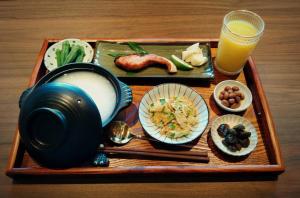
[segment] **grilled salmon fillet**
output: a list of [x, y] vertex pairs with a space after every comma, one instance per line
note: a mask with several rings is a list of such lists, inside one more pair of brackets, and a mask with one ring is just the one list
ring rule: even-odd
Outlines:
[[169, 73], [175, 73], [177, 72], [177, 68], [176, 67], [171, 61], [166, 58], [153, 54], [142, 55], [132, 54], [133, 55], [122, 56], [115, 59], [115, 64], [119, 67], [124, 69], [128, 71], [133, 71], [140, 70], [147, 67], [154, 65], [164, 65], [167, 69]]

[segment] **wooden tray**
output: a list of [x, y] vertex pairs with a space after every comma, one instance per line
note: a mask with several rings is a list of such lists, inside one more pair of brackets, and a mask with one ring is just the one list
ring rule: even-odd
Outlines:
[[[182, 83], [192, 87], [203, 96], [209, 107], [210, 111], [210, 119], [209, 126], [198, 141], [194, 142], [195, 144], [209, 148], [210, 163], [206, 163], [184, 162], [159, 160], [151, 158], [116, 156], [110, 158], [110, 166], [105, 168], [99, 167], [94, 167], [89, 164], [74, 168], [66, 169], [48, 169], [40, 166], [31, 159], [20, 140], [18, 129], [13, 142], [6, 173], [10, 177], [22, 176], [53, 175], [63, 175], [67, 176], [76, 175], [110, 175], [117, 174], [121, 175], [128, 174], [156, 174], [160, 173], [187, 174], [204, 174], [253, 173], [278, 175], [284, 171], [284, 167], [279, 145], [269, 108], [253, 59], [249, 58], [243, 72], [234, 78], [242, 83], [247, 84], [252, 92], [253, 98], [253, 103], [242, 115], [252, 122], [256, 129], [258, 134], [258, 143], [256, 149], [248, 156], [240, 158], [235, 158], [227, 156], [217, 149], [213, 143], [210, 136], [210, 124], [214, 118], [225, 113], [218, 108], [213, 100], [212, 95], [215, 85], [221, 81], [229, 78], [215, 71], [215, 80], [207, 84], [197, 84], [197, 82], [190, 82], [186, 78]], [[118, 119], [125, 120], [135, 128], [142, 128], [137, 118], [137, 112], [139, 103], [144, 93], [152, 88], [155, 83], [149, 85], [134, 84], [128, 81], [133, 91], [133, 104], [119, 114]], [[43, 57], [48, 47], [59, 40], [55, 39], [47, 39], [44, 43], [40, 52], [30, 80], [29, 86], [34, 85], [46, 72], [43, 62]], [[191, 44], [197, 42], [210, 42], [211, 46], [211, 53], [214, 58], [216, 52], [217, 40], [200, 39], [196, 40], [147, 40], [131, 40], [136, 42], [157, 43], [186, 44]], [[154, 149], [163, 146], [140, 140], [133, 140], [124, 147], [137, 147], [147, 149]], [[98, 39], [83, 39], [89, 42], [94, 48]], [[109, 40], [112, 41], [127, 41], [125, 40]]]

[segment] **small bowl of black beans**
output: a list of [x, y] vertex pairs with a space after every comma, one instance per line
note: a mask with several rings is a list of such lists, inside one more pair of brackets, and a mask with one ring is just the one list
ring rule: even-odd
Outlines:
[[252, 152], [255, 148], [257, 144], [258, 139], [256, 130], [254, 126], [246, 118], [232, 114], [228, 114], [216, 118], [212, 123], [211, 130], [211, 136], [214, 143], [220, 150], [229, 155], [236, 156], [243, 156], [248, 154]]
[[238, 81], [232, 80], [226, 80], [221, 82], [215, 87], [213, 95], [214, 99], [219, 107], [227, 111], [232, 112], [239, 112], [244, 111], [251, 105], [252, 101], [252, 96], [251, 92], [247, 86]]

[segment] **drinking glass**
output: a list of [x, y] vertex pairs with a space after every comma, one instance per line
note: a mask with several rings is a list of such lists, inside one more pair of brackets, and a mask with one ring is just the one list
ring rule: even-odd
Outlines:
[[263, 20], [260, 16], [253, 12], [245, 10], [237, 10], [229, 13], [224, 17], [217, 51], [216, 62], [216, 68], [222, 73], [228, 75], [233, 75], [237, 74], [241, 72], [248, 58], [256, 46], [261, 37], [263, 33], [265, 24]]

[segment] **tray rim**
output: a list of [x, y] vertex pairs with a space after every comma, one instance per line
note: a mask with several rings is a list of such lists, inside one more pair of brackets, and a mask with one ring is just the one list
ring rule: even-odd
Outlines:
[[[275, 164], [263, 165], [232, 165], [228, 166], [222, 165], [192, 166], [137, 166], [106, 168], [102, 168], [92, 167], [63, 169], [57, 170], [41, 168], [18, 168], [14, 167], [17, 157], [18, 151], [20, 144], [20, 138], [17, 126], [13, 141], [5, 173], [8, 176], [13, 178], [20, 175], [30, 175], [32, 176], [45, 175], [93, 175], [131, 174], [151, 174], [162, 173], [166, 174], [193, 173], [223, 173], [227, 174], [232, 173], [270, 173], [279, 174], [285, 171], [285, 165], [284, 165], [281, 151], [273, 120], [267, 99], [253, 58], [248, 58], [251, 75], [253, 77], [254, 85], [258, 93], [266, 122], [269, 131], [268, 131], [271, 144], [270, 144], [274, 157]], [[88, 42], [95, 42], [99, 40], [115, 42], [123, 42], [130, 41], [148, 43], [157, 43], [161, 44], [172, 43], [179, 43], [204, 42], [217, 43], [219, 39], [211, 38], [159, 38], [161, 39], [153, 38], [140, 38], [126, 39], [122, 38], [118, 39], [106, 38], [79, 38]], [[56, 42], [63, 39], [51, 38], [46, 38], [36, 59], [36, 63], [32, 71], [28, 85], [29, 87], [34, 85], [38, 76], [44, 55], [48, 47], [49, 43]]]

